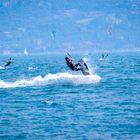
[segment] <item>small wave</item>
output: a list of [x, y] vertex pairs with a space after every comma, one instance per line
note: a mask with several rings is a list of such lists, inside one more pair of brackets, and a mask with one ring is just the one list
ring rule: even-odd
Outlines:
[[74, 85], [87, 84], [98, 83], [101, 79], [101, 77], [97, 75], [90, 75], [86, 76], [82, 75], [75, 75], [68, 73], [58, 73], [54, 74], [47, 74], [45, 77], [39, 76], [29, 79], [18, 80], [14, 82], [5, 82], [2, 80], [0, 80], [0, 88], [12, 88], [19, 87], [36, 86], [46, 85], [55, 84], [60, 84], [64, 85], [67, 84], [65, 85], [74, 84]]
[[47, 101], [42, 101], [42, 103], [49, 104], [49, 105], [56, 104], [52, 101], [46, 100]]
[[28, 70], [35, 70], [37, 68], [32, 67], [28, 67]]
[[0, 69], [6, 69], [2, 66], [0, 66]]
[[100, 57], [99, 61], [103, 61], [105, 59], [101, 58]]

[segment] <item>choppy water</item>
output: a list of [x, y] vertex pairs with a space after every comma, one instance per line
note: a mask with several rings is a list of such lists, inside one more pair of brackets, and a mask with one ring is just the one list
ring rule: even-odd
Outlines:
[[[57, 54], [42, 55], [12, 56], [13, 63], [9, 68], [5, 69], [2, 67], [10, 56], [0, 56], [0, 132], [0, 139], [9, 140], [28, 139], [47, 140], [51, 139], [58, 140], [64, 140], [62, 139], [72, 140], [117, 139], [125, 139], [136, 140], [140, 139], [140, 53], [111, 53], [108, 58], [104, 60], [100, 60], [100, 55], [98, 54], [83, 56], [86, 57], [94, 75], [88, 76], [84, 76], [79, 72], [72, 73], [65, 64], [64, 55]], [[76, 61], [82, 57], [82, 54], [74, 55], [75, 61]]]

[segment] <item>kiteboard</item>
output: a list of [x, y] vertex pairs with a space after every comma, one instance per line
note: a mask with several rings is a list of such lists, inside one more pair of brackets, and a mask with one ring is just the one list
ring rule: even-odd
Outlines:
[[89, 69], [87, 65], [83, 59], [80, 59], [78, 62], [82, 73], [84, 74], [82, 75], [90, 75], [90, 73]]

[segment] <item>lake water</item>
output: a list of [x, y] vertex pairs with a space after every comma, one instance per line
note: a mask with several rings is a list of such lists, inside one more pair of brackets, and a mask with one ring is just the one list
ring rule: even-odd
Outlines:
[[[66, 55], [62, 54], [30, 55], [0, 56], [0, 139], [5, 140], [22, 140], [26, 139], [31, 140], [106, 140], [140, 140], [140, 52], [135, 53], [110, 53], [106, 59], [102, 60], [100, 58], [101, 54], [90, 54], [86, 55], [80, 54], [72, 54], [75, 62], [84, 56], [93, 75], [87, 76], [83, 76], [81, 72], [71, 72], [67, 66], [64, 59]], [[3, 66], [10, 57], [12, 57], [13, 61], [12, 65], [8, 68], [4, 69]]]

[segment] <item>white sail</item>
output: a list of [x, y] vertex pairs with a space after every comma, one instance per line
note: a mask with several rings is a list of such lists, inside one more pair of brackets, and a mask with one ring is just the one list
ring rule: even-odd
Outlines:
[[27, 55], [28, 53], [26, 47], [24, 50], [24, 54]]

